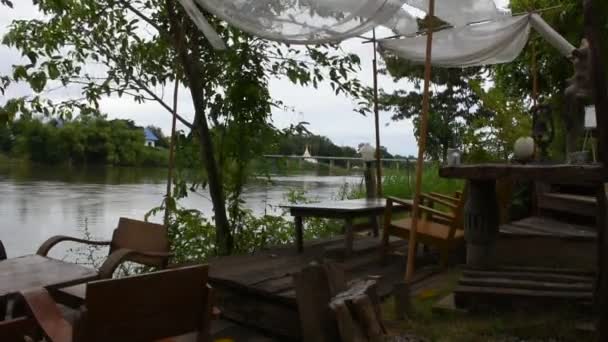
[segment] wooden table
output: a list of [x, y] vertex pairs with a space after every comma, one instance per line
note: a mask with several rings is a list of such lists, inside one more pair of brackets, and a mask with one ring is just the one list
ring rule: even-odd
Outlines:
[[68, 286], [97, 279], [97, 272], [93, 269], [87, 268], [83, 266], [37, 255], [28, 255], [26, 256], [5, 260], [0, 262], [0, 298], [6, 296], [12, 295], [24, 290], [43, 287], [48, 288], [55, 288]]
[[349, 256], [352, 251], [354, 235], [353, 234], [353, 219], [361, 217], [374, 217], [371, 223], [373, 224], [377, 234], [378, 224], [375, 217], [384, 213], [386, 203], [386, 199], [358, 199], [356, 200], [330, 201], [319, 202], [321, 203], [288, 205], [280, 206], [283, 208], [289, 209], [292, 216], [294, 216], [297, 249], [300, 254], [303, 250], [303, 217], [309, 217], [343, 219], [345, 222], [345, 255]]
[[545, 164], [475, 164], [441, 168], [439, 172], [441, 177], [448, 178], [466, 179], [469, 183], [469, 191], [464, 209], [464, 216], [465, 236], [467, 243], [467, 265], [478, 268], [485, 268], [493, 266], [493, 257], [499, 230], [499, 212], [496, 197], [496, 180], [501, 179], [522, 180], [552, 182], [564, 184], [598, 184], [608, 181], [608, 171], [600, 164], [593, 165]]

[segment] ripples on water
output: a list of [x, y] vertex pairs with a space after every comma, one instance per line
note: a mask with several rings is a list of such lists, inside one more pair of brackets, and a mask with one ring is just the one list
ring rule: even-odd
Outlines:
[[[112, 231], [121, 216], [142, 219], [147, 212], [161, 203], [166, 187], [166, 169], [151, 169], [96, 167], [78, 168], [55, 167], [21, 164], [0, 164], [0, 238], [5, 244], [9, 257], [34, 253], [38, 246], [50, 236], [61, 234], [81, 237], [85, 222], [89, 230], [95, 238], [110, 239]], [[270, 181], [256, 181], [246, 187], [244, 194], [245, 205], [258, 214], [266, 212], [281, 214], [276, 206], [285, 202], [285, 194], [292, 189], [303, 189], [311, 199], [320, 200], [335, 198], [344, 184], [358, 185], [361, 181], [361, 175], [334, 176], [305, 173], [307, 174], [273, 176]], [[212, 208], [207, 192], [191, 194], [181, 202], [183, 206], [200, 210], [210, 216]], [[61, 255], [67, 246], [57, 249], [54, 255]], [[154, 217], [154, 221], [159, 221], [159, 217]]]

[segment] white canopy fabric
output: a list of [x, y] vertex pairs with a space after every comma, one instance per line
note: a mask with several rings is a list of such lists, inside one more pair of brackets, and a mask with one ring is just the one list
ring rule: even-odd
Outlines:
[[[428, 10], [428, 0], [178, 0], [188, 14], [206, 36], [216, 45], [217, 35], [209, 32], [210, 26], [195, 5], [195, 1], [204, 9], [232, 25], [253, 35], [267, 39], [292, 44], [314, 44], [335, 43], [364, 34], [379, 26], [384, 26], [401, 35], [410, 35], [418, 32], [418, 24], [415, 16], [403, 5], [407, 4], [424, 12]], [[436, 15], [453, 26], [460, 26], [474, 21], [495, 19], [500, 14], [492, 0], [436, 0]]]
[[[501, 14], [493, 0], [435, 0], [435, 16], [455, 27], [463, 26], [472, 23], [482, 21], [492, 20], [500, 16]], [[429, 0], [406, 0], [407, 4], [420, 10], [426, 13], [429, 8]]]
[[198, 4], [211, 13], [246, 32], [256, 36], [271, 40], [294, 44], [320, 44], [337, 42], [363, 34], [370, 31], [377, 26], [387, 23], [400, 33], [409, 33], [417, 31], [417, 24], [414, 17], [402, 9], [405, 0], [197, 0]]
[[[534, 27], [544, 38], [566, 56], [570, 55], [575, 48], [556, 32], [537, 14], [530, 14], [512, 17], [502, 17], [496, 20], [484, 23], [468, 25], [440, 31], [433, 35], [433, 51], [431, 61], [432, 65], [440, 67], [467, 67], [507, 63], [517, 58], [524, 48], [528, 40], [531, 28]], [[424, 64], [426, 54], [426, 36], [417, 36], [419, 37], [379, 41], [381, 48], [388, 50], [398, 56], [417, 64]]]

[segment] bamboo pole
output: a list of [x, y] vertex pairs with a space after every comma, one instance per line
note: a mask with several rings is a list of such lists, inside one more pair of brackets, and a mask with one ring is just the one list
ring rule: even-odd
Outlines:
[[427, 29], [428, 32], [426, 46], [425, 72], [424, 89], [422, 108], [422, 116], [420, 124], [420, 137], [418, 155], [416, 170], [415, 191], [414, 195], [412, 213], [412, 224], [409, 242], [408, 243], [408, 254], [406, 275], [405, 279], [408, 283], [412, 278], [415, 271], [416, 241], [417, 235], [420, 199], [421, 191], [422, 176], [424, 164], [424, 156], [426, 148], [428, 125], [428, 119], [430, 107], [430, 96], [429, 92], [431, 77], [432, 66], [431, 65], [432, 51], [433, 31], [432, 24], [435, 12], [435, 0], [429, 0], [429, 8], [427, 17], [429, 21]]
[[380, 140], [379, 117], [378, 90], [378, 81], [377, 58], [377, 49], [376, 36], [375, 29], [373, 29], [373, 50], [374, 54], [373, 63], [373, 86], [375, 125], [376, 154], [376, 159], [377, 195], [378, 199], [382, 197], [382, 160]]
[[532, 38], [531, 42], [532, 46], [532, 55], [531, 68], [533, 81], [532, 88], [532, 95], [533, 105], [535, 108], [538, 104], [539, 89], [538, 78], [537, 55], [536, 45], [534, 40]]
[[[171, 187], [172, 185], [175, 157], [176, 133], [176, 128], [179, 85], [179, 78], [176, 76], [173, 97], [173, 113], [172, 118], [171, 139], [169, 153], [169, 162], [167, 182], [166, 189], [166, 200], [170, 199], [172, 195]], [[170, 210], [166, 201], [165, 205], [164, 224], [168, 226], [169, 220]]]

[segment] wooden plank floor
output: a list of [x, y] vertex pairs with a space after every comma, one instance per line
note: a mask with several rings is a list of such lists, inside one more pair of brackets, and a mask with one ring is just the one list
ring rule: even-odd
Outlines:
[[[386, 264], [381, 264], [379, 251], [380, 239], [372, 237], [359, 237], [355, 239], [353, 255], [346, 259], [340, 257], [344, 241], [342, 235], [332, 239], [306, 243], [303, 254], [298, 254], [293, 246], [280, 247], [258, 252], [251, 255], [229, 256], [210, 261], [210, 281], [217, 293], [217, 302], [225, 317], [236, 322], [258, 328], [289, 340], [299, 340], [299, 319], [292, 276], [302, 268], [313, 261], [333, 260], [343, 264], [350, 279], [365, 278], [369, 276], [377, 276], [379, 280], [378, 292], [381, 297], [389, 295], [395, 283], [402, 281], [405, 273], [405, 256], [391, 253]], [[391, 241], [392, 249], [402, 253], [406, 252], [406, 241], [396, 239]], [[418, 264], [423, 266], [431, 261], [433, 257], [423, 257]]]

